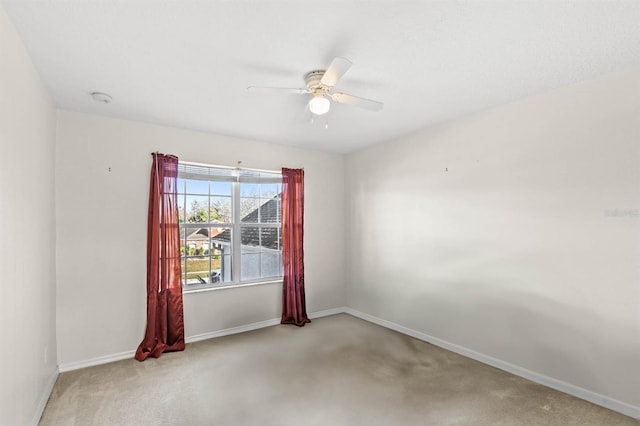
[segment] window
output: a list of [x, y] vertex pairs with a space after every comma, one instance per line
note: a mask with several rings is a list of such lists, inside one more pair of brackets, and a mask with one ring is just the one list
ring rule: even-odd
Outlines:
[[187, 290], [246, 283], [269, 281], [282, 277], [281, 197], [282, 177], [280, 173], [207, 166], [180, 162], [178, 176], [178, 203], [180, 228], [183, 289]]

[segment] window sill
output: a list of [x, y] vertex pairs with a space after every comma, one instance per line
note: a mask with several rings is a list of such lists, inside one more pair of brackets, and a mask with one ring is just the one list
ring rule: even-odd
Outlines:
[[231, 284], [215, 286], [204, 287], [188, 289], [183, 288], [183, 294], [197, 293], [204, 292], [220, 290], [231, 289], [255, 286], [269, 284], [283, 284], [283, 278], [278, 278], [273, 280], [251, 282], [235, 284]]

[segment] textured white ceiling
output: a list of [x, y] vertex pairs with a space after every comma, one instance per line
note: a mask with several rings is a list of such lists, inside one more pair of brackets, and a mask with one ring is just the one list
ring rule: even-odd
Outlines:
[[[640, 63], [640, 1], [415, 1], [253, 0], [219, 1], [3, 0], [3, 4], [59, 107], [66, 109], [343, 153], [406, 134], [434, 123]], [[245, 90], [248, 85], [304, 87], [303, 76], [307, 71], [326, 68], [334, 56], [344, 56], [354, 63], [335, 89], [386, 103], [383, 110], [376, 113], [334, 103], [325, 129], [323, 117], [310, 124], [305, 96], [282, 93], [252, 93]], [[93, 90], [112, 94], [114, 101], [107, 105], [94, 102], [89, 95]]]

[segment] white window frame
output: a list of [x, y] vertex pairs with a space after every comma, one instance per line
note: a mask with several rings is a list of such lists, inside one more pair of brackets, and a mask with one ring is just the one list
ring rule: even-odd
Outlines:
[[[242, 222], [241, 211], [241, 198], [240, 183], [277, 183], [282, 185], [282, 175], [280, 171], [222, 166], [184, 161], [179, 161], [179, 165], [203, 167], [230, 171], [234, 179], [221, 179], [217, 181], [229, 181], [231, 185], [231, 209], [232, 223], [214, 223], [210, 222], [199, 224], [210, 228], [214, 227], [227, 228], [231, 229], [231, 281], [214, 283], [181, 285], [184, 293], [186, 293], [249, 286], [274, 283], [282, 283], [283, 277], [281, 273], [278, 277], [259, 278], [251, 280], [241, 280], [242, 248], [242, 229], [255, 227], [262, 228], [278, 228], [280, 236], [282, 232], [282, 220], [280, 212], [279, 222]], [[275, 176], [269, 178], [259, 177], [254, 178], [241, 177], [242, 172], [253, 172], [261, 174], [272, 174]], [[182, 235], [182, 229], [197, 228], [196, 224], [181, 223], [179, 227]], [[185, 266], [184, 258], [181, 254], [181, 263], [183, 270]], [[178, 179], [189, 178], [181, 175], [179, 167]], [[182, 270], [181, 282], [186, 272]], [[184, 196], [183, 191], [179, 189], [178, 192]], [[280, 263], [280, 273], [284, 269]], [[280, 260], [282, 253], [282, 249], [280, 245]], [[209, 272], [211, 272], [211, 263], [209, 263]], [[185, 257], [186, 253], [187, 243], [185, 245]], [[258, 204], [258, 210], [262, 205]], [[211, 248], [211, 240], [208, 244]], [[185, 204], [185, 215], [187, 206]], [[208, 181], [215, 181], [215, 178]]]

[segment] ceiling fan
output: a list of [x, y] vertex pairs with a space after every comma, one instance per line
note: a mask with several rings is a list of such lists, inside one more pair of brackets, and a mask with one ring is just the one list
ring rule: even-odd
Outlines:
[[340, 57], [335, 57], [327, 69], [308, 72], [304, 77], [306, 88], [290, 88], [255, 86], [249, 86], [246, 90], [253, 91], [276, 91], [293, 93], [298, 94], [311, 94], [312, 98], [308, 104], [310, 112], [316, 115], [322, 115], [328, 112], [331, 106], [331, 101], [348, 105], [356, 106], [362, 108], [373, 111], [380, 111], [384, 104], [381, 102], [363, 98], [340, 92], [333, 92], [334, 87], [342, 76], [348, 71], [352, 64], [350, 60]]

